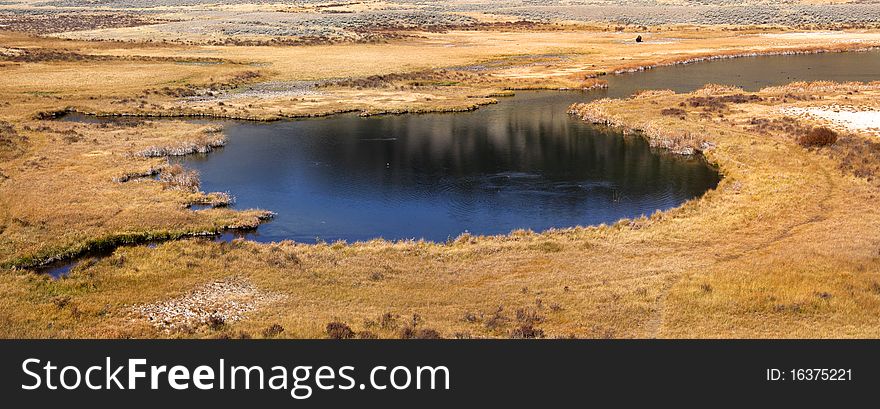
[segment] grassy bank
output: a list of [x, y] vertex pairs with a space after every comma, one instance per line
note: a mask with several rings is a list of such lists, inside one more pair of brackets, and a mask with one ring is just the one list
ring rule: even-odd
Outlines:
[[[127, 116], [188, 115], [265, 119], [355, 111], [367, 114], [472, 109], [518, 87], [566, 88], [596, 86], [596, 74], [720, 55], [856, 50], [880, 43], [880, 35], [870, 31], [797, 36], [771, 30], [731, 31], [682, 27], [634, 43], [631, 33], [564, 29], [555, 31], [502, 30], [429, 32], [387, 44], [347, 44], [294, 47], [199, 46], [65, 41], [0, 33], [3, 50], [45, 49], [38, 59], [0, 61], [0, 121], [0, 265], [0, 336], [18, 337], [324, 337], [328, 335], [362, 337], [876, 337], [880, 331], [880, 230], [876, 145], [866, 134], [842, 134], [833, 145], [807, 148], [798, 143], [800, 130], [816, 125], [807, 118], [788, 120], [780, 109], [838, 103], [876, 107], [877, 84], [774, 87], [755, 94], [714, 86], [694, 93], [648, 92], [627, 100], [606, 100], [572, 108], [583, 119], [611, 124], [648, 138], [656, 147], [679, 152], [701, 151], [726, 176], [717, 189], [674, 210], [612, 225], [485, 237], [463, 236], [449, 243], [387, 242], [305, 244], [177, 240], [150, 247], [122, 247], [108, 257], [81, 263], [68, 278], [56, 281], [10, 265], [24, 266], [75, 254], [91, 247], [151, 237], [174, 237], [256, 225], [267, 212], [216, 208], [192, 211], [189, 204], [222, 201], [222, 192], [200, 192], [197, 175], [169, 166], [165, 157], [145, 153], [197, 152], [219, 142], [206, 136], [216, 130], [181, 120], [80, 123], [40, 119], [39, 113], [71, 110]], [[200, 320], [172, 326], [175, 311], [191, 309]], [[189, 63], [208, 54], [212, 64]], [[233, 300], [223, 298], [224, 288], [236, 294]]]

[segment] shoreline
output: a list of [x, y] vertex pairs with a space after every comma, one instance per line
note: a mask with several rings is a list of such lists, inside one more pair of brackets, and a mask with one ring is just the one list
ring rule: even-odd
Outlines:
[[[688, 93], [654, 92], [623, 99], [592, 101], [608, 121], [645, 132], [631, 133], [674, 155], [690, 147], [724, 175], [717, 188], [667, 211], [605, 224], [484, 236], [463, 235], [446, 243], [375, 240], [351, 243], [320, 243], [172, 240], [150, 249], [145, 246], [120, 247], [108, 258], [89, 263], [61, 281], [33, 274], [29, 270], [0, 267], [0, 317], [7, 322], [4, 337], [131, 338], [259, 336], [268, 327], [285, 327], [284, 337], [315, 338], [324, 336], [327, 322], [340, 322], [383, 338], [399, 337], [399, 332], [380, 323], [417, 314], [423, 326], [447, 338], [493, 338], [514, 336], [522, 323], [517, 317], [538, 317], [531, 323], [549, 338], [862, 337], [880, 335], [880, 300], [874, 294], [880, 268], [880, 212], [877, 179], [871, 180], [874, 146], [858, 134], [842, 134], [835, 145], [803, 148], [785, 127], [791, 125], [777, 108], [851, 103], [875, 105], [880, 92], [875, 85], [828, 83], [816, 88], [794, 83], [750, 92], [715, 86]], [[119, 175], [138, 175], [160, 166], [163, 158], [141, 157], [136, 153], [186, 145], [211, 128], [186, 121], [121, 121], [129, 124], [82, 124], [34, 119], [33, 114], [63, 107], [128, 110], [142, 102], [149, 111], [172, 99], [170, 94], [155, 94], [166, 84], [191, 90], [204, 84], [223, 84], [238, 73], [227, 66], [183, 66], [156, 62], [76, 65], [68, 62], [7, 66], [6, 100], [0, 100], [0, 117], [11, 125], [0, 129], [13, 148], [0, 168], [2, 251], [9, 260], [36, 254], [59, 243], [82, 248], [83, 237], [104, 238], [144, 232], [201, 232], [216, 226], [245, 225], [256, 216], [228, 208], [193, 211], [182, 208], [200, 194], [155, 183], [118, 183]], [[148, 321], [130, 315], [131, 305], [158, 305], [235, 274], [263, 293], [286, 295], [278, 303], [254, 309], [245, 318], [222, 328], [197, 327], [186, 333], [157, 331]], [[389, 108], [428, 106], [411, 98], [443, 94], [450, 98], [433, 104], [452, 106], [478, 91], [499, 91], [490, 87], [424, 84], [425, 79], [404, 76], [398, 82], [352, 82], [367, 88], [338, 91], [321, 101], [282, 99], [259, 109], [266, 113], [318, 111], [332, 97], [339, 107], [355, 107], [357, 95], [367, 95]], [[531, 55], [525, 64], [518, 59], [495, 74], [553, 85], [583, 73], [619, 61], [612, 48], [566, 61], [533, 66], [534, 49], [516, 50]], [[751, 40], [736, 38], [717, 45], [712, 33], [678, 49], [709, 43], [725, 50]], [[68, 68], [88, 73], [97, 83], [70, 77]], [[136, 69], [157, 68], [144, 80]], [[761, 98], [725, 98], [736, 94], [756, 95]], [[367, 67], [360, 79], [383, 67]], [[567, 33], [569, 43], [587, 38]], [[354, 51], [345, 47], [332, 50], [340, 55]], [[662, 58], [662, 51], [638, 59]], [[34, 92], [22, 78], [40, 86]], [[818, 125], [806, 118], [799, 126]], [[583, 65], [594, 58], [598, 67]], [[242, 110], [226, 106], [233, 115]]]
[[[570, 115], [577, 115], [581, 119], [597, 124], [606, 125], [619, 131], [625, 135], [633, 133], [647, 140], [651, 147], [676, 155], [702, 157], [709, 165], [719, 169], [719, 173], [723, 175], [723, 170], [702, 153], [713, 148], [713, 144], [694, 143], [692, 141], [682, 144], [664, 133], [659, 129], [638, 129], [614, 122], [609, 118], [589, 117], [576, 113], [576, 106], [583, 104], [575, 103], [565, 112]], [[353, 110], [297, 117], [255, 118], [216, 115], [204, 113], [162, 115], [150, 113], [94, 113], [82, 111], [76, 108], [69, 107], [62, 110], [39, 112], [33, 116], [38, 119], [58, 119], [68, 114], [78, 114], [92, 116], [99, 118], [139, 118], [196, 119], [200, 118], [238, 120], [260, 122], [269, 122], [318, 118], [361, 112], [359, 116], [368, 117], [361, 111]], [[723, 54], [710, 58], [694, 58], [681, 62], [666, 64], [670, 66], [681, 65], [725, 59], [782, 55], [799, 55], [832, 52], [868, 52], [880, 49], [877, 45], [867, 48], [845, 49], [818, 49], [794, 52], [761, 54]], [[38, 268], [63, 260], [75, 260], [94, 250], [89, 243], [82, 249], [72, 252], [68, 249], [46, 257], [35, 257], [29, 256], [21, 259], [39, 259], [35, 261], [5, 263], [12, 268]], [[373, 115], [411, 115], [437, 113], [451, 113], [472, 111], [487, 103], [474, 105], [473, 109], [413, 112], [392, 112], [378, 113]], [[167, 240], [184, 239], [188, 237], [222, 234], [222, 231], [237, 229], [225, 227], [211, 232], [202, 231], [177, 234]], [[572, 226], [547, 230], [553, 231], [599, 227], [600, 225]], [[147, 238], [157, 233], [145, 233], [139, 242], [143, 243], [155, 240]], [[504, 239], [513, 233], [482, 236]], [[255, 228], [269, 218], [263, 218], [259, 224], [248, 228]], [[670, 211], [687, 204], [686, 202], [666, 211]], [[427, 241], [441, 246], [448, 243]], [[625, 72], [637, 73], [651, 68]], [[503, 96], [515, 98], [515, 92]], [[546, 91], [571, 91], [556, 89], [546, 89]], [[546, 232], [534, 232], [540, 236]], [[527, 89], [523, 91], [539, 91], [532, 89]], [[616, 73], [613, 75], [622, 75], [626, 73]], [[391, 244], [399, 241], [391, 240]], [[376, 239], [362, 241], [370, 242]], [[312, 245], [307, 243], [300, 243], [304, 245]], [[405, 242], [410, 240], [399, 240]], [[121, 244], [132, 244], [125, 242]]]

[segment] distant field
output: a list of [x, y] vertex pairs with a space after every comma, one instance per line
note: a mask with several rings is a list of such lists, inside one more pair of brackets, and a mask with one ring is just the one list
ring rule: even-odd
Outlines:
[[142, 40], [193, 42], [205, 42], [280, 39], [303, 42], [380, 41], [390, 38], [386, 30], [400, 29], [441, 30], [455, 28], [475, 28], [513, 22], [526, 22], [546, 24], [575, 23], [606, 24], [611, 28], [629, 25], [699, 24], [704, 25], [774, 25], [822, 27], [880, 25], [880, 2], [850, 2], [808, 1], [779, 3], [770, 1], [671, 1], [637, 0], [622, 2], [604, 0], [586, 1], [461, 1], [435, 2], [412, 0], [372, 1], [343, 1], [237, 0], [220, 2], [209, 0], [172, 0], [150, 1], [122, 0], [67, 0], [49, 1], [13, 0], [0, 2], [0, 28], [84, 39]]
[[[607, 225], [485, 236], [462, 235], [447, 242], [263, 243], [242, 239], [220, 242], [192, 238], [255, 228], [272, 216], [269, 211], [234, 207], [233, 193], [204, 191], [198, 173], [169, 161], [169, 156], [211, 152], [227, 143], [221, 128], [188, 117], [278, 120], [351, 112], [366, 115], [478, 110], [524, 89], [577, 90], [633, 95], [614, 75], [685, 63], [741, 57], [866, 51], [880, 49], [880, 2], [686, 1], [509, 1], [59, 0], [0, 1], [0, 338], [275, 337], [305, 338], [552, 337], [877, 337], [880, 332], [880, 148], [873, 120], [880, 111], [880, 83], [795, 83], [750, 91], [711, 84], [693, 92], [645, 91], [624, 99], [603, 99], [571, 107], [580, 118], [640, 133], [665, 154], [700, 152], [724, 175], [717, 188], [674, 209]], [[874, 81], [872, 65], [832, 54], [826, 73], [855, 71]], [[112, 122], [54, 120], [66, 112], [130, 117]], [[52, 279], [44, 266], [77, 259], [64, 279]], [[760, 80], [774, 68], [761, 64], [751, 73]], [[722, 80], [739, 81], [736, 70]]]

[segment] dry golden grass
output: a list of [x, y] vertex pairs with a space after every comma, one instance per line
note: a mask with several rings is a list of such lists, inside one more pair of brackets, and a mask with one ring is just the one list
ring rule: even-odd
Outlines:
[[[718, 193], [725, 196], [726, 213], [711, 220], [699, 236], [714, 242], [703, 255], [712, 261], [705, 268], [683, 275], [667, 294], [660, 335], [676, 337], [876, 337], [878, 329], [877, 310], [880, 297], [880, 242], [876, 177], [853, 175], [832, 147], [809, 151], [796, 145], [797, 136], [776, 130], [756, 133], [754, 119], [779, 118], [778, 105], [851, 101], [871, 103], [880, 92], [880, 87], [861, 85], [866, 91], [857, 96], [847, 95], [848, 86], [805, 92], [797, 86], [771, 88], [758, 94], [764, 98], [763, 102], [733, 105], [719, 115], [700, 115], [704, 109], [689, 109], [686, 120], [651, 115], [661, 107], [678, 106], [683, 96], [669, 95], [622, 101], [605, 101], [576, 108], [594, 119], [604, 115], [607, 120], [636, 129], [664, 128], [668, 135], [681, 135], [686, 141], [691, 133], [701, 134], [718, 147], [705, 152], [710, 160], [718, 164], [725, 176]], [[783, 102], [782, 95], [820, 96], [821, 102]], [[862, 140], [873, 136], [847, 135], [847, 140]], [[714, 92], [731, 94], [737, 91], [715, 87]]]
[[54, 258], [62, 258], [106, 242], [217, 231], [229, 226], [241, 225], [254, 226], [261, 212], [236, 212], [226, 209], [215, 209], [195, 212], [185, 208], [188, 203], [202, 201], [205, 195], [188, 189], [176, 189], [147, 177], [143, 179], [128, 176], [163, 172], [169, 169], [166, 158], [145, 158], [137, 154], [150, 147], [178, 145], [181, 141], [203, 142], [207, 127], [169, 121], [102, 126], [69, 122], [28, 120], [18, 123], [17, 133], [27, 139], [26, 150], [3, 162], [2, 171], [5, 177], [0, 184], [0, 208], [3, 212], [0, 221], [0, 264], [29, 265]]
[[[880, 93], [871, 87], [852, 95], [833, 87], [819, 92], [823, 101], [783, 100], [776, 88], [757, 94], [764, 100], [731, 104], [716, 112], [684, 103], [688, 98], [740, 93], [726, 88], [709, 88], [689, 96], [657, 91], [626, 100], [596, 102], [577, 111], [633, 129], [645, 129], [658, 146], [702, 149], [726, 176], [717, 189], [679, 208], [644, 219], [622, 221], [616, 225], [491, 237], [463, 237], [451, 244], [376, 241], [356, 244], [220, 243], [189, 239], [148, 247], [119, 248], [111, 257], [80, 264], [67, 279], [54, 281], [20, 268], [0, 272], [0, 335], [7, 337], [71, 337], [242, 336], [323, 337], [328, 323], [337, 322], [384, 337], [399, 337], [418, 314], [418, 328], [435, 330], [445, 337], [508, 337], [539, 329], [548, 337], [870, 337], [880, 336], [880, 208], [876, 183], [855, 175], [843, 160], [864, 161], [867, 150], [804, 149], [782, 131], [754, 132], [752, 118], [779, 118], [778, 106], [836, 102], [871, 103]], [[672, 44], [623, 44], [626, 35], [598, 32], [470, 32], [426, 33], [424, 39], [385, 45], [345, 45], [302, 47], [196, 47], [72, 42], [2, 34], [0, 46], [15, 49], [30, 47], [116, 57], [70, 61], [0, 62], [0, 118], [26, 139], [3, 148], [0, 183], [0, 258], [6, 263], [23, 264], [74, 252], [97, 242], [211, 231], [228, 226], [252, 225], [261, 213], [216, 209], [194, 212], [182, 206], [205, 199], [200, 194], [150, 181], [113, 181], [163, 165], [162, 159], [130, 155], [152, 146], [175, 146], [202, 136], [202, 127], [178, 121], [149, 123], [130, 128], [36, 120], [35, 113], [72, 108], [88, 112], [152, 114], [200, 114], [259, 118], [318, 114], [351, 109], [367, 112], [460, 109], [492, 101], [490, 96], [507, 88], [582, 84], [592, 74], [717, 54], [821, 48], [833, 50], [865, 47], [880, 38], [874, 33], [851, 34], [860, 41], [842, 43], [826, 36], [790, 39], [682, 29], [667, 36], [684, 39]], [[226, 278], [244, 281], [266, 293], [284, 295], [237, 322], [166, 333], [135, 313], [137, 306], [162, 303]], [[375, 87], [330, 86], [320, 97], [288, 97], [218, 103], [193, 101], [156, 90], [238, 87], [248, 82], [354, 79], [435, 68], [441, 65], [491, 65], [487, 72], [456, 84], [415, 85], [409, 76]], [[212, 65], [191, 64], [192, 59], [209, 56], [220, 60]], [[684, 120], [660, 112], [669, 106], [682, 109]], [[266, 330], [277, 323], [284, 332]]]
[[[55, 108], [72, 107], [90, 113], [158, 115], [203, 115], [255, 119], [322, 115], [357, 110], [368, 113], [444, 111], [465, 110], [496, 101], [493, 97], [509, 89], [535, 89], [582, 88], [601, 85], [601, 74], [727, 56], [863, 49], [880, 45], [880, 32], [863, 30], [811, 35], [778, 29], [730, 31], [717, 27], [669, 27], [644, 34], [645, 42], [636, 44], [633, 33], [604, 31], [576, 26], [570, 29], [415, 32], [417, 36], [384, 44], [345, 44], [302, 46], [192, 46], [159, 44], [67, 41], [0, 32], [0, 46], [10, 55], [25, 49], [46, 59], [34, 62], [0, 61], [0, 71], [8, 80], [0, 84], [0, 90], [16, 107], [15, 116], [48, 106]], [[301, 95], [294, 93], [248, 95], [232, 98], [181, 98], [162, 91], [169, 88], [206, 91], [212, 88], [230, 90], [250, 82], [266, 81], [294, 84], [358, 78], [364, 85], [356, 87], [324, 86]], [[404, 73], [410, 74], [375, 82], [370, 77]], [[253, 73], [261, 76], [236, 82], [238, 76]]]

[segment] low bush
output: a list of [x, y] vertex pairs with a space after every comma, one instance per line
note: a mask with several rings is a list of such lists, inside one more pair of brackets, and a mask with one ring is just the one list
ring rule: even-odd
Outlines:
[[686, 115], [686, 111], [680, 108], [665, 108], [660, 111], [661, 115], [668, 116], [677, 116], [681, 117]]
[[535, 309], [527, 308], [516, 309], [516, 318], [518, 325], [511, 331], [510, 336], [511, 338], [524, 339], [544, 338], [545, 335], [543, 330], [535, 326], [545, 320]]
[[820, 147], [834, 144], [838, 138], [838, 133], [827, 127], [821, 126], [819, 127], [815, 127], [798, 136], [797, 141], [801, 146], [808, 147]]
[[544, 330], [537, 328], [530, 324], [525, 325], [521, 325], [513, 329], [514, 330], [510, 333], [511, 338], [520, 339], [530, 339], [545, 338]]
[[750, 102], [758, 102], [763, 100], [762, 98], [756, 95], [736, 94], [731, 95], [717, 96], [696, 96], [688, 98], [684, 103], [692, 107], [701, 107], [708, 111], [720, 111], [726, 109], [728, 104], [740, 104]]
[[262, 334], [264, 338], [272, 338], [277, 336], [284, 332], [284, 328], [279, 324], [275, 323], [277, 324], [273, 324], [264, 330]]
[[417, 328], [410, 326], [406, 326], [401, 330], [400, 335], [400, 339], [442, 339], [442, 338], [439, 332], [433, 329], [427, 328]]
[[356, 334], [358, 339], [378, 339], [378, 335], [376, 333], [369, 331], [361, 331]]
[[835, 144], [830, 147], [830, 155], [838, 161], [840, 169], [859, 178], [863, 178], [870, 182], [876, 186], [880, 187], [880, 163], [876, 158], [880, 158], [880, 142], [875, 142], [865, 138], [848, 135], [839, 138]]
[[226, 325], [226, 320], [222, 315], [218, 314], [211, 314], [207, 319], [206, 324], [213, 330], [218, 330], [222, 328]]
[[326, 332], [329, 338], [334, 339], [352, 339], [355, 335], [354, 331], [346, 324], [341, 322], [329, 322], [326, 327]]

